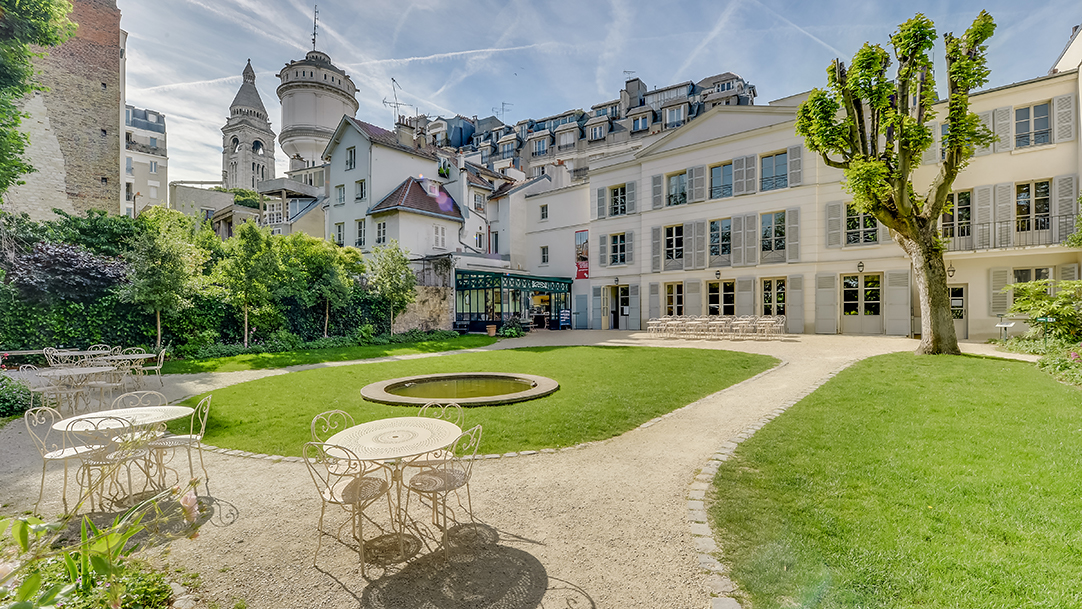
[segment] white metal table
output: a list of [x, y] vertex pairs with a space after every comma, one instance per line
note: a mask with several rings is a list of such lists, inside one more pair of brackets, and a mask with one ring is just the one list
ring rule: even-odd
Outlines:
[[89, 366], [83, 367], [67, 366], [57, 367], [42, 368], [36, 371], [36, 375], [45, 377], [58, 379], [62, 378], [83, 377], [106, 373], [117, 370], [114, 366]]

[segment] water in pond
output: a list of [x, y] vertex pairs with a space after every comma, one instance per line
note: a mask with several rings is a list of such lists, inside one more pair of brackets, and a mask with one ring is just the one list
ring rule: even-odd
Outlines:
[[493, 377], [461, 377], [457, 378], [437, 378], [412, 381], [387, 387], [386, 391], [391, 394], [400, 396], [429, 399], [455, 399], [497, 396], [516, 393], [528, 390], [534, 386], [532, 382], [518, 379]]

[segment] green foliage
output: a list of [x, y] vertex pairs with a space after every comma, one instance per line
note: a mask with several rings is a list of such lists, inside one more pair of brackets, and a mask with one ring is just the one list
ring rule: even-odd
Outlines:
[[19, 176], [36, 171], [24, 157], [25, 150], [29, 142], [29, 135], [18, 130], [22, 119], [28, 116], [17, 108], [15, 101], [16, 96], [6, 92], [0, 91], [0, 160], [0, 194], [11, 186], [24, 183]]
[[400, 249], [396, 241], [392, 240], [387, 246], [373, 248], [373, 258], [369, 265], [369, 281], [377, 295], [389, 304], [392, 314], [396, 316], [405, 310], [416, 298], [416, 277], [409, 265], [409, 260], [406, 252]]
[[58, 216], [56, 220], [46, 223], [49, 230], [47, 238], [50, 241], [81, 246], [96, 254], [109, 257], [119, 257], [129, 249], [132, 243], [146, 228], [146, 222], [142, 218], [134, 219], [124, 215], [109, 215], [104, 211], [95, 209], [87, 210], [85, 217], [74, 216], [58, 209], [53, 209], [53, 213]]
[[95, 254], [80, 246], [40, 242], [29, 252], [16, 256], [6, 278], [18, 291], [22, 298], [31, 302], [48, 305], [63, 302], [88, 302], [100, 298], [127, 277], [129, 267], [120, 260]]
[[244, 345], [249, 343], [249, 318], [253, 310], [262, 323], [270, 322], [275, 317], [269, 307], [272, 291], [281, 279], [282, 267], [278, 252], [273, 246], [270, 229], [260, 227], [250, 221], [242, 224], [237, 228], [232, 239], [226, 242], [225, 256], [214, 269], [214, 282], [223, 287], [226, 299], [242, 310], [244, 323]]
[[[1074, 281], [1063, 281], [1040, 280], [1030, 282], [1013, 284], [1005, 287], [1013, 292], [1013, 303], [1009, 313], [1026, 315], [1032, 320], [1039, 318], [1053, 318], [1057, 321], [1047, 323], [1030, 321], [1030, 333], [1035, 336], [1043, 336], [1046, 331], [1050, 337], [1058, 339], [1077, 339], [1082, 337], [1082, 280]], [[1055, 291], [1050, 294], [1054, 285]]]
[[503, 325], [499, 329], [496, 335], [505, 338], [518, 338], [524, 336], [525, 333], [522, 329], [522, 320], [516, 315], [514, 315]]
[[211, 190], [230, 193], [234, 194], [234, 204], [259, 210], [262, 198], [256, 191], [242, 188], [233, 188], [213, 187]]
[[7, 417], [20, 415], [29, 408], [31, 399], [31, 391], [25, 384], [12, 379], [4, 375], [0, 375], [0, 417]]

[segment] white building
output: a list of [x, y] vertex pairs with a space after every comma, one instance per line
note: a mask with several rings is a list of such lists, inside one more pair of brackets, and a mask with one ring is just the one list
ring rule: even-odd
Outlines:
[[152, 110], [137, 108], [127, 104], [125, 114], [123, 214], [131, 216], [149, 205], [166, 205], [168, 196], [168, 159], [165, 115]]

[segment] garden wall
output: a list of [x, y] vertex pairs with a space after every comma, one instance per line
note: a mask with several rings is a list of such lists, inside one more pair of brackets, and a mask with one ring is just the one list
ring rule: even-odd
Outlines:
[[408, 306], [407, 310], [396, 317], [394, 324], [394, 332], [399, 333], [414, 329], [427, 330], [452, 330], [453, 324], [454, 289], [448, 287], [418, 286], [416, 288], [416, 300]]

